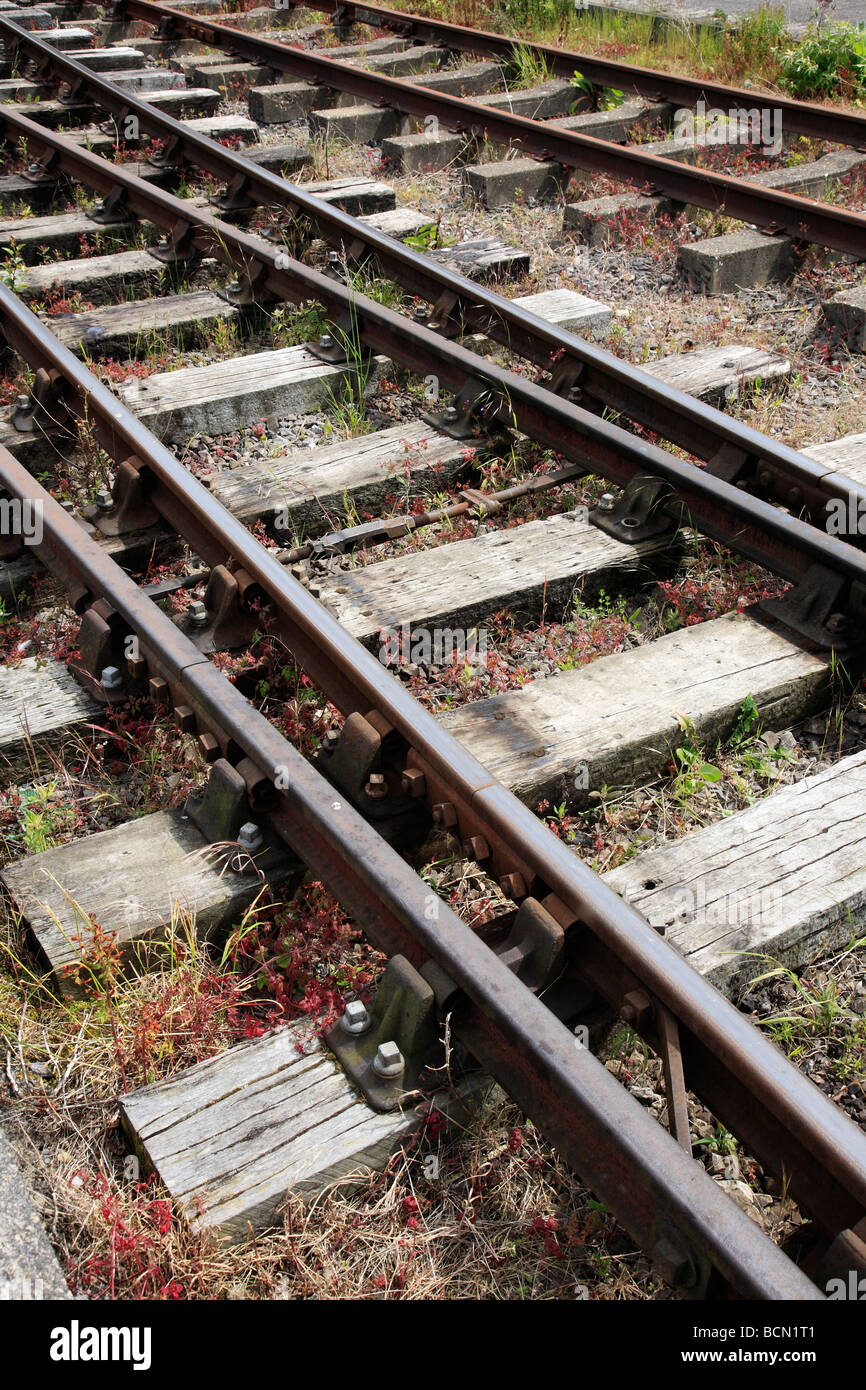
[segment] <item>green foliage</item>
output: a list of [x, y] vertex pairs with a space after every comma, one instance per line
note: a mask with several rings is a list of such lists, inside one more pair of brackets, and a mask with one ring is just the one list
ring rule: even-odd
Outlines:
[[26, 282], [26, 266], [18, 246], [13, 239], [9, 246], [5, 248], [5, 262], [0, 269], [0, 279], [14, 292], [22, 288]]
[[866, 96], [866, 23], [860, 22], [855, 26], [844, 23], [836, 23], [822, 30], [812, 30], [799, 46], [784, 53], [781, 64], [781, 83], [797, 98], [827, 97], [835, 95], [854, 100]]
[[516, 26], [558, 25], [569, 21], [573, 13], [573, 0], [505, 0], [504, 14], [507, 21]]
[[510, 63], [514, 74], [512, 84], [512, 89], [529, 89], [549, 81], [552, 75], [542, 54], [538, 54], [526, 44], [518, 43], [513, 46]]

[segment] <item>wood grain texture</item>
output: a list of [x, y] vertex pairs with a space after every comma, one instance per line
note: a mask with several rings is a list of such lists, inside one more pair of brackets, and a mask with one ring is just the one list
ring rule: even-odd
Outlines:
[[[217, 499], [246, 523], [261, 518], [271, 527], [279, 510], [284, 509], [297, 535], [315, 535], [346, 524], [350, 513], [385, 508], [388, 497], [405, 497], [407, 505], [426, 488], [446, 482], [466, 466], [467, 446], [433, 430], [418, 420], [369, 435], [325, 447], [293, 451], [268, 460], [250, 460], [241, 468], [208, 475], [207, 482]], [[290, 545], [291, 533], [282, 536]]]
[[725, 391], [735, 388], [745, 393], [759, 381], [765, 383], [787, 377], [791, 371], [791, 362], [775, 354], [743, 345], [727, 345], [674, 354], [660, 360], [641, 364], [641, 370], [670, 386], [717, 406], [725, 404]]
[[373, 645], [381, 628], [399, 628], [401, 624], [431, 628], [453, 623], [471, 627], [502, 606], [522, 614], [539, 612], [543, 606], [549, 619], [562, 615], [578, 591], [590, 599], [608, 584], [620, 589], [650, 577], [647, 559], [665, 548], [660, 544], [629, 546], [610, 537], [573, 512], [507, 529], [492, 531], [442, 547], [399, 556], [340, 573], [322, 583], [319, 595], [353, 636]]
[[[743, 612], [683, 629], [641, 646], [601, 658], [587, 666], [530, 683], [513, 692], [468, 705], [443, 715], [440, 722], [495, 776], [531, 806], [543, 799], [581, 803], [592, 788], [627, 786], [657, 774], [683, 739], [677, 716], [692, 718], [700, 738], [711, 743], [729, 732], [745, 699], [752, 695], [766, 725], [778, 728], [817, 705], [827, 685], [830, 667], [824, 658], [805, 652], [783, 635]], [[576, 769], [588, 767], [588, 789], [574, 788]]]
[[777, 791], [743, 811], [645, 853], [605, 875], [605, 880], [642, 912], [693, 965], [719, 987], [731, 992], [767, 967], [748, 953], [764, 954], [796, 968], [863, 934], [866, 910], [866, 752], [844, 758], [832, 768]]
[[[247, 1043], [160, 1083], [121, 1097], [123, 1123], [146, 1167], [155, 1168], [193, 1229], [210, 1228], [226, 1241], [243, 1239], [250, 1223], [256, 1230], [268, 1225], [289, 1190], [310, 1198], [339, 1178], [383, 1167], [396, 1144], [419, 1125], [413, 1110], [375, 1114], [349, 1084], [339, 1065], [305, 1023]], [[490, 1082], [477, 1076], [460, 1092], [467, 1100]], [[448, 1113], [449, 1103], [437, 1099], [437, 1107]]]
[[174, 345], [185, 345], [200, 340], [221, 320], [237, 320], [239, 311], [217, 295], [207, 292], [194, 292], [122, 303], [86, 311], [52, 316], [50, 320], [51, 330], [63, 345], [74, 351], [99, 356], [132, 355], [151, 346], [154, 335], [163, 335], [165, 340]]
[[76, 683], [63, 664], [42, 658], [26, 657], [17, 665], [0, 666], [0, 768], [13, 767], [23, 758], [28, 742], [50, 741], [69, 727], [91, 721], [102, 713], [102, 707]]
[[[81, 958], [81, 947], [92, 942], [91, 914], [103, 931], [114, 933], [127, 962], [149, 959], [146, 948], [164, 939], [167, 929], [184, 915], [195, 922], [196, 935], [203, 939], [237, 921], [262, 888], [262, 879], [253, 871], [239, 875], [224, 868], [224, 862], [208, 845], [200, 831], [178, 809], [152, 814], [83, 839], [24, 858], [6, 868], [1, 878], [64, 992], [74, 993], [73, 985], [61, 972]], [[278, 885], [283, 875], [277, 873], [269, 880]]]
[[[215, 435], [236, 431], [239, 427], [284, 414], [312, 413], [330, 405], [352, 373], [350, 367], [326, 364], [299, 346], [250, 354], [197, 367], [187, 367], [135, 380], [119, 388], [119, 397], [162, 441], [181, 442], [200, 432]], [[366, 385], [372, 386], [386, 359], [374, 357]]]

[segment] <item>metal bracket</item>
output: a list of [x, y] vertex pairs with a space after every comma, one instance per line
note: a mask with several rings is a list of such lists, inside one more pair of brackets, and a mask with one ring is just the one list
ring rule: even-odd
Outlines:
[[184, 806], [184, 812], [210, 843], [217, 843], [236, 840], [241, 826], [248, 818], [249, 812], [247, 787], [243, 777], [225, 758], [219, 758], [212, 764], [206, 786], [202, 795], [190, 794]]
[[178, 35], [175, 18], [170, 15], [164, 15], [160, 19], [156, 29], [156, 36], [167, 41], [177, 40]]
[[663, 1065], [667, 1100], [669, 1129], [672, 1135], [690, 1156], [692, 1149], [681, 1045], [677, 1020], [660, 1001], [655, 1001], [655, 1021]]
[[58, 100], [63, 107], [73, 107], [88, 104], [88, 94], [86, 81], [82, 78], [63, 80], [58, 93]]
[[18, 433], [33, 434], [37, 429], [57, 431], [68, 428], [65, 423], [66, 411], [62, 396], [67, 384], [58, 369], [37, 368], [33, 386], [28, 396], [21, 395], [9, 415], [9, 422]]
[[[430, 814], [425, 802], [403, 790], [401, 763], [402, 742], [389, 723], [376, 711], [370, 711], [366, 717], [355, 711], [347, 717], [339, 734], [328, 734], [315, 759], [317, 767], [366, 819], [375, 825], [380, 834], [392, 845], [416, 844], [430, 826]], [[396, 763], [392, 770], [385, 766], [386, 757]]]
[[755, 456], [745, 452], [733, 443], [725, 442], [706, 463], [705, 470], [710, 475], [736, 486], [752, 471], [756, 461]]
[[149, 254], [168, 267], [188, 265], [200, 252], [196, 239], [196, 228], [180, 219], [173, 228], [170, 234], [154, 248], [149, 248]]
[[[83, 614], [77, 638], [78, 656], [68, 661], [68, 667], [78, 682], [100, 703], [113, 705], [123, 703], [127, 696], [119, 665], [115, 665], [114, 654], [119, 641], [127, 630], [121, 618], [106, 600], [97, 600]], [[109, 683], [107, 672], [113, 672], [116, 678]]]
[[212, 621], [204, 629], [188, 634], [198, 650], [206, 653], [246, 646], [253, 638], [258, 623], [247, 606], [248, 599], [257, 596], [260, 591], [257, 584], [245, 570], [241, 569], [232, 572], [224, 565], [217, 565], [211, 571], [206, 588], [204, 603]]
[[506, 432], [513, 421], [501, 396], [486, 383], [477, 378], [471, 377], [466, 380], [452, 404], [437, 412], [421, 412], [422, 420], [438, 431], [458, 440], [467, 440], [476, 438], [482, 433], [494, 435]]
[[338, 1023], [325, 1035], [326, 1041], [351, 1079], [362, 1092], [373, 1109], [381, 1113], [398, 1108], [404, 1095], [418, 1090], [438, 1044], [436, 993], [426, 978], [404, 956], [396, 955], [388, 963], [373, 1006], [369, 1012], [360, 1004], [350, 1004]]
[[[239, 768], [235, 768], [226, 758], [220, 757], [212, 763], [207, 782], [202, 795], [190, 794], [184, 806], [184, 812], [211, 845], [225, 846], [229, 869], [238, 874], [255, 874], [259, 877], [267, 876], [285, 868], [288, 852], [285, 845], [265, 824], [261, 826], [250, 819], [254, 813], [247, 781]], [[299, 875], [306, 871], [298, 862], [297, 867]]]
[[797, 585], [780, 598], [762, 600], [757, 606], [761, 612], [778, 621], [822, 650], [833, 650], [843, 653], [861, 648], [866, 638], [866, 587], [859, 583], [854, 583], [821, 565], [812, 564]]
[[337, 320], [332, 333], [324, 333], [316, 343], [308, 342], [304, 344], [305, 350], [318, 359], [331, 365], [342, 365], [357, 364], [368, 361], [372, 355], [371, 350], [361, 341], [360, 322], [355, 313], [347, 312]]
[[606, 533], [627, 544], [635, 544], [676, 534], [680, 522], [668, 509], [676, 494], [666, 481], [651, 475], [637, 475], [628, 484], [617, 502], [607, 494], [590, 513], [589, 521]]
[[545, 389], [568, 400], [578, 399], [581, 394], [579, 383], [585, 372], [585, 364], [572, 358], [565, 358], [559, 362], [552, 365], [549, 382], [543, 383]]
[[127, 190], [118, 186], [111, 191], [94, 209], [87, 214], [90, 219], [99, 224], [108, 224], [120, 222], [131, 222], [136, 220], [134, 214], [129, 210]]
[[246, 266], [244, 270], [238, 273], [237, 279], [224, 290], [216, 292], [231, 305], [240, 309], [256, 309], [279, 298], [267, 289], [265, 281], [270, 268], [264, 261], [253, 261]]
[[23, 177], [37, 190], [53, 188], [59, 186], [59, 179], [54, 171], [58, 168], [60, 160], [59, 151], [55, 150], [49, 150], [40, 159], [33, 162], [23, 171]]
[[95, 509], [90, 519], [103, 535], [115, 536], [157, 525], [161, 517], [147, 499], [145, 483], [148, 473], [146, 465], [137, 456], [131, 456], [118, 464], [112, 491], [113, 505], [110, 513]]
[[249, 177], [245, 174], [238, 174], [228, 185], [222, 194], [209, 201], [225, 215], [233, 215], [246, 214], [255, 210], [257, 203], [249, 195]]
[[565, 930], [535, 898], [527, 897], [522, 903], [514, 918], [508, 937], [499, 945], [493, 948], [499, 959], [535, 993], [542, 991], [557, 977], [563, 968], [565, 947]]

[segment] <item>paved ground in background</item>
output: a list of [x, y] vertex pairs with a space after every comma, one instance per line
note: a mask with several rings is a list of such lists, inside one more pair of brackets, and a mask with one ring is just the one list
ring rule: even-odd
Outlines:
[[[866, 21], [866, 0], [835, 0], [828, 13], [828, 19], [853, 21], [862, 20]], [[782, 8], [790, 22], [808, 22], [815, 14], [817, 8], [824, 8], [815, 5], [815, 0], [786, 0], [777, 7]], [[762, 0], [724, 0], [722, 7], [730, 14], [750, 13], [761, 8]], [[684, 6], [686, 13], [689, 8], [698, 9], [698, 5], [690, 5], [686, 2]]]
[[32, 1202], [27, 1185], [19, 1170], [12, 1147], [0, 1128], [0, 1300], [67, 1299], [71, 1296], [38, 1214]]
[[[634, 0], [640, 8], [657, 8], [662, 11], [682, 13], [705, 13], [714, 9], [713, 0], [655, 0]], [[781, 8], [791, 23], [806, 23], [814, 17], [817, 9], [825, 8], [816, 4], [816, 0], [769, 0], [769, 8]], [[828, 20], [866, 21], [866, 0], [836, 0], [827, 13]], [[767, 4], [768, 0], [719, 0], [719, 7], [731, 14], [741, 14], [754, 12]], [[617, 4], [617, 0], [611, 0], [612, 8], [626, 7]]]

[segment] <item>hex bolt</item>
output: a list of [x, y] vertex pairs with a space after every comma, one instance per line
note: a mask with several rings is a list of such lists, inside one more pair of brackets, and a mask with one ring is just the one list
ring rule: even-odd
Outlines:
[[410, 768], [403, 772], [401, 782], [401, 788], [404, 793], [409, 795], [413, 798], [419, 798], [424, 796], [426, 792], [426, 776], [420, 769]]
[[238, 845], [250, 855], [261, 848], [263, 841], [262, 833], [257, 824], [253, 822], [246, 822], [240, 828], [237, 838]]
[[613, 510], [616, 500], [614, 494], [604, 492], [598, 500], [597, 505], [597, 510], [603, 512], [609, 512]]
[[200, 753], [205, 762], [209, 764], [217, 759], [220, 755], [220, 747], [218, 741], [214, 735], [208, 732], [199, 735], [198, 742]]
[[448, 422], [455, 422], [459, 417], [459, 413], [456, 407], [452, 405], [448, 405], [443, 409], [442, 416], [443, 419]]
[[490, 849], [486, 839], [482, 836], [472, 836], [464, 841], [462, 846], [465, 856], [469, 859], [479, 862], [483, 861], [490, 857]]
[[121, 674], [118, 668], [114, 666], [108, 666], [101, 671], [100, 682], [104, 690], [109, 691], [117, 690], [122, 687], [122, 679]]
[[106, 512], [112, 509], [113, 503], [113, 497], [111, 491], [107, 488], [103, 488], [98, 491], [96, 500], [99, 511]]
[[518, 872], [504, 874], [499, 880], [499, 885], [505, 895], [513, 900], [517, 900], [527, 896], [527, 888], [522, 875]]
[[627, 1024], [638, 1031], [648, 1023], [653, 1013], [653, 1002], [643, 990], [635, 990], [627, 993], [624, 997], [619, 1011], [621, 1019]]
[[680, 1247], [678, 1243], [666, 1236], [662, 1236], [653, 1249], [652, 1259], [663, 1279], [675, 1288], [692, 1288], [698, 1280], [694, 1264], [689, 1254]]
[[340, 740], [340, 734], [338, 730], [332, 728], [325, 733], [322, 744], [322, 751], [328, 754], [335, 752]]
[[383, 1078], [391, 1078], [399, 1076], [403, 1073], [405, 1065], [404, 1059], [397, 1044], [393, 1041], [387, 1041], [379, 1045], [372, 1064], [374, 1071]]
[[382, 799], [388, 796], [388, 786], [383, 774], [374, 772], [370, 776], [365, 788], [366, 795], [373, 799]]
[[341, 1027], [346, 1033], [356, 1035], [367, 1031], [371, 1024], [371, 1019], [365, 1006], [359, 999], [348, 1002], [341, 1020]]
[[331, 334], [327, 333], [323, 333], [319, 339], [318, 345], [320, 349], [326, 350], [331, 349], [334, 345], [334, 340]]
[[457, 822], [458, 818], [456, 810], [453, 804], [449, 802], [434, 804], [433, 811], [433, 819], [435, 824], [442, 828], [448, 828], [454, 826]]
[[29, 395], [25, 394], [20, 394], [16, 399], [16, 407], [20, 410], [24, 411], [27, 410], [31, 407], [31, 399]]
[[209, 615], [206, 606], [202, 600], [196, 600], [191, 602], [187, 611], [190, 622], [196, 626], [203, 626], [207, 624]]
[[765, 488], [769, 487], [772, 481], [772, 473], [770, 469], [766, 468], [762, 468], [758, 472], [757, 480], [760, 487]]

